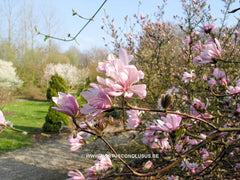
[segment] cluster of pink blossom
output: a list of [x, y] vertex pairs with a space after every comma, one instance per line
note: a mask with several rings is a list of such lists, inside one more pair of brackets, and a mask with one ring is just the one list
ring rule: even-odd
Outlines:
[[211, 38], [210, 38], [204, 46], [205, 46], [205, 48], [200, 54], [200, 55], [195, 57], [193, 61], [194, 65], [197, 66], [204, 64], [211, 63], [215, 63], [216, 60], [220, 58], [221, 58], [222, 54], [222, 50], [221, 46], [219, 42], [215, 37], [215, 39]]
[[206, 112], [208, 105], [208, 101], [206, 107], [205, 104], [200, 101], [199, 99], [195, 98], [191, 106], [190, 107], [190, 115], [194, 115], [193, 116], [202, 118], [206, 120], [209, 120], [213, 118], [213, 116], [211, 114], [207, 113]]
[[119, 54], [119, 59], [109, 59], [108, 61], [99, 63], [97, 70], [100, 72], [105, 73], [106, 77], [111, 77], [105, 79], [101, 77], [97, 77], [97, 79], [98, 83], [107, 87], [104, 90], [106, 93], [112, 96], [119, 96], [123, 95], [127, 98], [131, 98], [135, 92], [140, 98], [146, 98], [146, 85], [144, 84], [133, 85], [138, 82], [139, 82], [139, 80], [144, 78], [144, 74], [142, 71], [138, 71], [135, 65], [129, 65], [129, 62], [132, 60], [133, 56], [128, 56], [126, 50], [121, 48], [120, 47]]
[[79, 170], [75, 170], [75, 172], [73, 171], [69, 171], [68, 176], [70, 176], [72, 177], [67, 180], [84, 180], [85, 178], [90, 180], [92, 179], [96, 179], [104, 177], [103, 176], [103, 172], [107, 170], [112, 167], [112, 163], [110, 157], [106, 155], [99, 155], [96, 161], [94, 161], [94, 166], [91, 167], [86, 169], [85, 171], [86, 173], [85, 177], [83, 175]]

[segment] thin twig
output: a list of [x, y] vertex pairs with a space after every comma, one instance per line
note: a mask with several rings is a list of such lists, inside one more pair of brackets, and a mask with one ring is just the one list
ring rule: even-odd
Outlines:
[[[95, 17], [102, 8], [107, 1], [108, 0], [105, 0], [93, 15], [92, 17], [88, 19], [88, 20], [84, 25], [79, 31], [76, 35], [69, 39], [61, 38], [49, 35], [42, 33], [36, 29], [36, 26], [35, 28], [36, 32], [41, 35], [45, 36], [45, 40], [50, 38], [53, 39], [63, 41], [73, 41], [75, 40], [76, 42], [76, 39], [79, 35], [86, 27]], [[82, 15], [81, 18], [83, 18]], [[86, 19], [85, 17], [84, 19]]]

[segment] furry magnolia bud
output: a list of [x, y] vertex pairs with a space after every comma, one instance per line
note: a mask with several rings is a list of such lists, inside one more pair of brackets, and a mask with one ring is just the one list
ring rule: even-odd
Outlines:
[[173, 98], [171, 94], [162, 94], [161, 97], [161, 102], [160, 100], [162, 108], [165, 109], [169, 108], [172, 104], [173, 102]]
[[99, 121], [94, 125], [94, 129], [97, 134], [102, 135], [102, 131], [103, 133], [105, 123], [101, 120]]

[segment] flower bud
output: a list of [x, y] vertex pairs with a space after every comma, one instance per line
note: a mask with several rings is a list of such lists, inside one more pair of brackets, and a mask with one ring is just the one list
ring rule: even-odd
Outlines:
[[161, 100], [160, 100], [162, 108], [165, 109], [169, 108], [172, 104], [173, 102], [173, 98], [171, 94], [162, 94], [161, 96]]

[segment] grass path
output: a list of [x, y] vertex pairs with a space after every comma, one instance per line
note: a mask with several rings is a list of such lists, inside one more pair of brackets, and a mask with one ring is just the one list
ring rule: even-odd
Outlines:
[[[25, 101], [21, 101], [6, 103], [4, 107], [3, 111], [5, 118], [7, 121], [11, 121], [13, 124], [14, 128], [20, 129], [29, 132], [35, 132], [40, 130], [45, 120], [45, 117], [47, 113], [48, 109], [49, 106], [47, 101], [41, 100], [27, 100]], [[0, 135], [0, 153], [20, 148], [20, 147], [24, 147], [33, 146], [34, 142], [34, 138], [30, 135], [25, 135], [8, 130], [4, 130]]]

